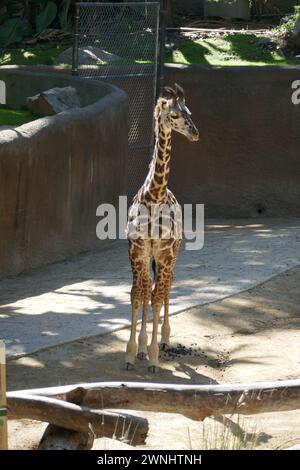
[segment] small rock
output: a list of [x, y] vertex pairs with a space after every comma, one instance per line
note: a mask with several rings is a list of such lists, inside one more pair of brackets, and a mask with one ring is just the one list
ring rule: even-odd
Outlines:
[[258, 45], [261, 45], [259, 46], [269, 44], [271, 42], [269, 38], [262, 38], [258, 41]]
[[47, 116], [56, 114], [74, 108], [80, 107], [80, 99], [76, 89], [73, 87], [70, 86], [62, 88], [53, 88], [42, 92], [34, 96], [27, 98], [27, 106], [30, 111], [35, 114], [39, 116]]
[[[94, 46], [89, 46], [78, 49], [78, 61], [79, 65], [102, 65], [106, 63], [122, 59], [117, 55], [106, 51]], [[72, 65], [73, 47], [67, 49], [57, 56], [53, 63], [55, 65], [59, 65], [63, 64], [68, 65]]]
[[260, 48], [264, 50], [271, 50], [276, 49], [277, 45], [273, 41], [268, 38], [261, 38], [257, 43]]

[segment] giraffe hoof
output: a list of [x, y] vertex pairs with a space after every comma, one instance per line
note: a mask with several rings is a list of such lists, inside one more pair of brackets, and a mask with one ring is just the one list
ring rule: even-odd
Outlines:
[[160, 350], [163, 351], [168, 351], [170, 348], [169, 344], [165, 343], [161, 343], [160, 346]]
[[126, 370], [129, 370], [127, 371], [132, 370], [134, 369], [134, 365], [128, 362], [126, 362], [125, 366]]
[[158, 371], [158, 367], [154, 365], [150, 366], [149, 365], [148, 370], [149, 372], [154, 374], [155, 373]]
[[139, 360], [146, 360], [147, 356], [146, 353], [142, 352], [138, 352], [137, 357]]

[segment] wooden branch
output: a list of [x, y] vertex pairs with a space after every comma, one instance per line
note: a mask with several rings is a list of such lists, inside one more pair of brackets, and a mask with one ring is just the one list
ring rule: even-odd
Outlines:
[[[71, 401], [78, 400], [84, 405], [92, 408], [125, 409], [162, 412], [179, 413], [196, 420], [201, 420], [208, 416], [239, 413], [248, 415], [259, 413], [300, 409], [300, 380], [286, 380], [288, 381], [267, 382], [244, 384], [210, 385], [183, 385], [127, 382], [112, 382], [88, 384], [72, 385], [42, 389], [30, 390], [31, 394], [57, 397]], [[7, 393], [8, 400], [12, 393]]]
[[112, 413], [104, 411], [92, 411], [85, 407], [52, 398], [34, 395], [15, 393], [10, 392], [7, 400], [9, 415], [10, 419], [24, 418], [42, 421], [64, 428], [80, 432], [88, 433], [92, 430], [97, 437], [105, 437], [118, 439], [131, 445], [139, 445], [144, 444], [148, 433], [148, 422], [145, 418], [136, 417], [120, 413]]

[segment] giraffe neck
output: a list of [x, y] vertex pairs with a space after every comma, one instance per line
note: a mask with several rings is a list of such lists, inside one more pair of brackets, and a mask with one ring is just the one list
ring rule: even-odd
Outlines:
[[148, 174], [144, 184], [144, 195], [146, 200], [151, 203], [158, 204], [163, 202], [167, 189], [170, 167], [171, 143], [171, 127], [168, 122], [165, 122], [160, 109], [157, 105], [155, 116], [155, 146], [152, 160], [150, 164]]

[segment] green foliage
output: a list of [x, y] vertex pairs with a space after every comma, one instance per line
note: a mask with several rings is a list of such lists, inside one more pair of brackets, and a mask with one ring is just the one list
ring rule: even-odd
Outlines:
[[7, 18], [8, 20], [8, 16], [6, 12], [4, 13], [0, 13], [0, 24], [3, 23]]
[[51, 25], [55, 18], [57, 13], [57, 6], [53, 1], [49, 1], [39, 15], [37, 15], [36, 20], [36, 29], [37, 33], [38, 33], [46, 29]]
[[300, 16], [300, 5], [296, 5], [295, 7], [294, 5], [294, 12], [286, 23], [282, 24], [279, 28], [279, 31], [283, 32], [292, 32], [294, 29], [296, 21], [297, 21]]
[[5, 47], [13, 43], [20, 41], [22, 38], [22, 22], [20, 18], [8, 18], [0, 27], [0, 47]]
[[62, 0], [61, 2], [61, 6], [59, 14], [59, 19], [60, 25], [63, 30], [67, 30], [68, 28], [69, 23], [68, 19], [68, 15], [71, 4], [71, 0]]
[[[25, 37], [30, 37], [37, 33], [39, 33], [53, 25], [55, 27], [59, 27], [65, 30], [69, 30], [70, 15], [70, 11], [73, 0], [23, 0], [24, 7], [22, 15], [17, 18], [9, 15], [11, 13], [2, 13], [0, 17], [0, 47], [5, 47], [11, 44], [20, 42]], [[15, 2], [21, 4], [23, 2]]]

